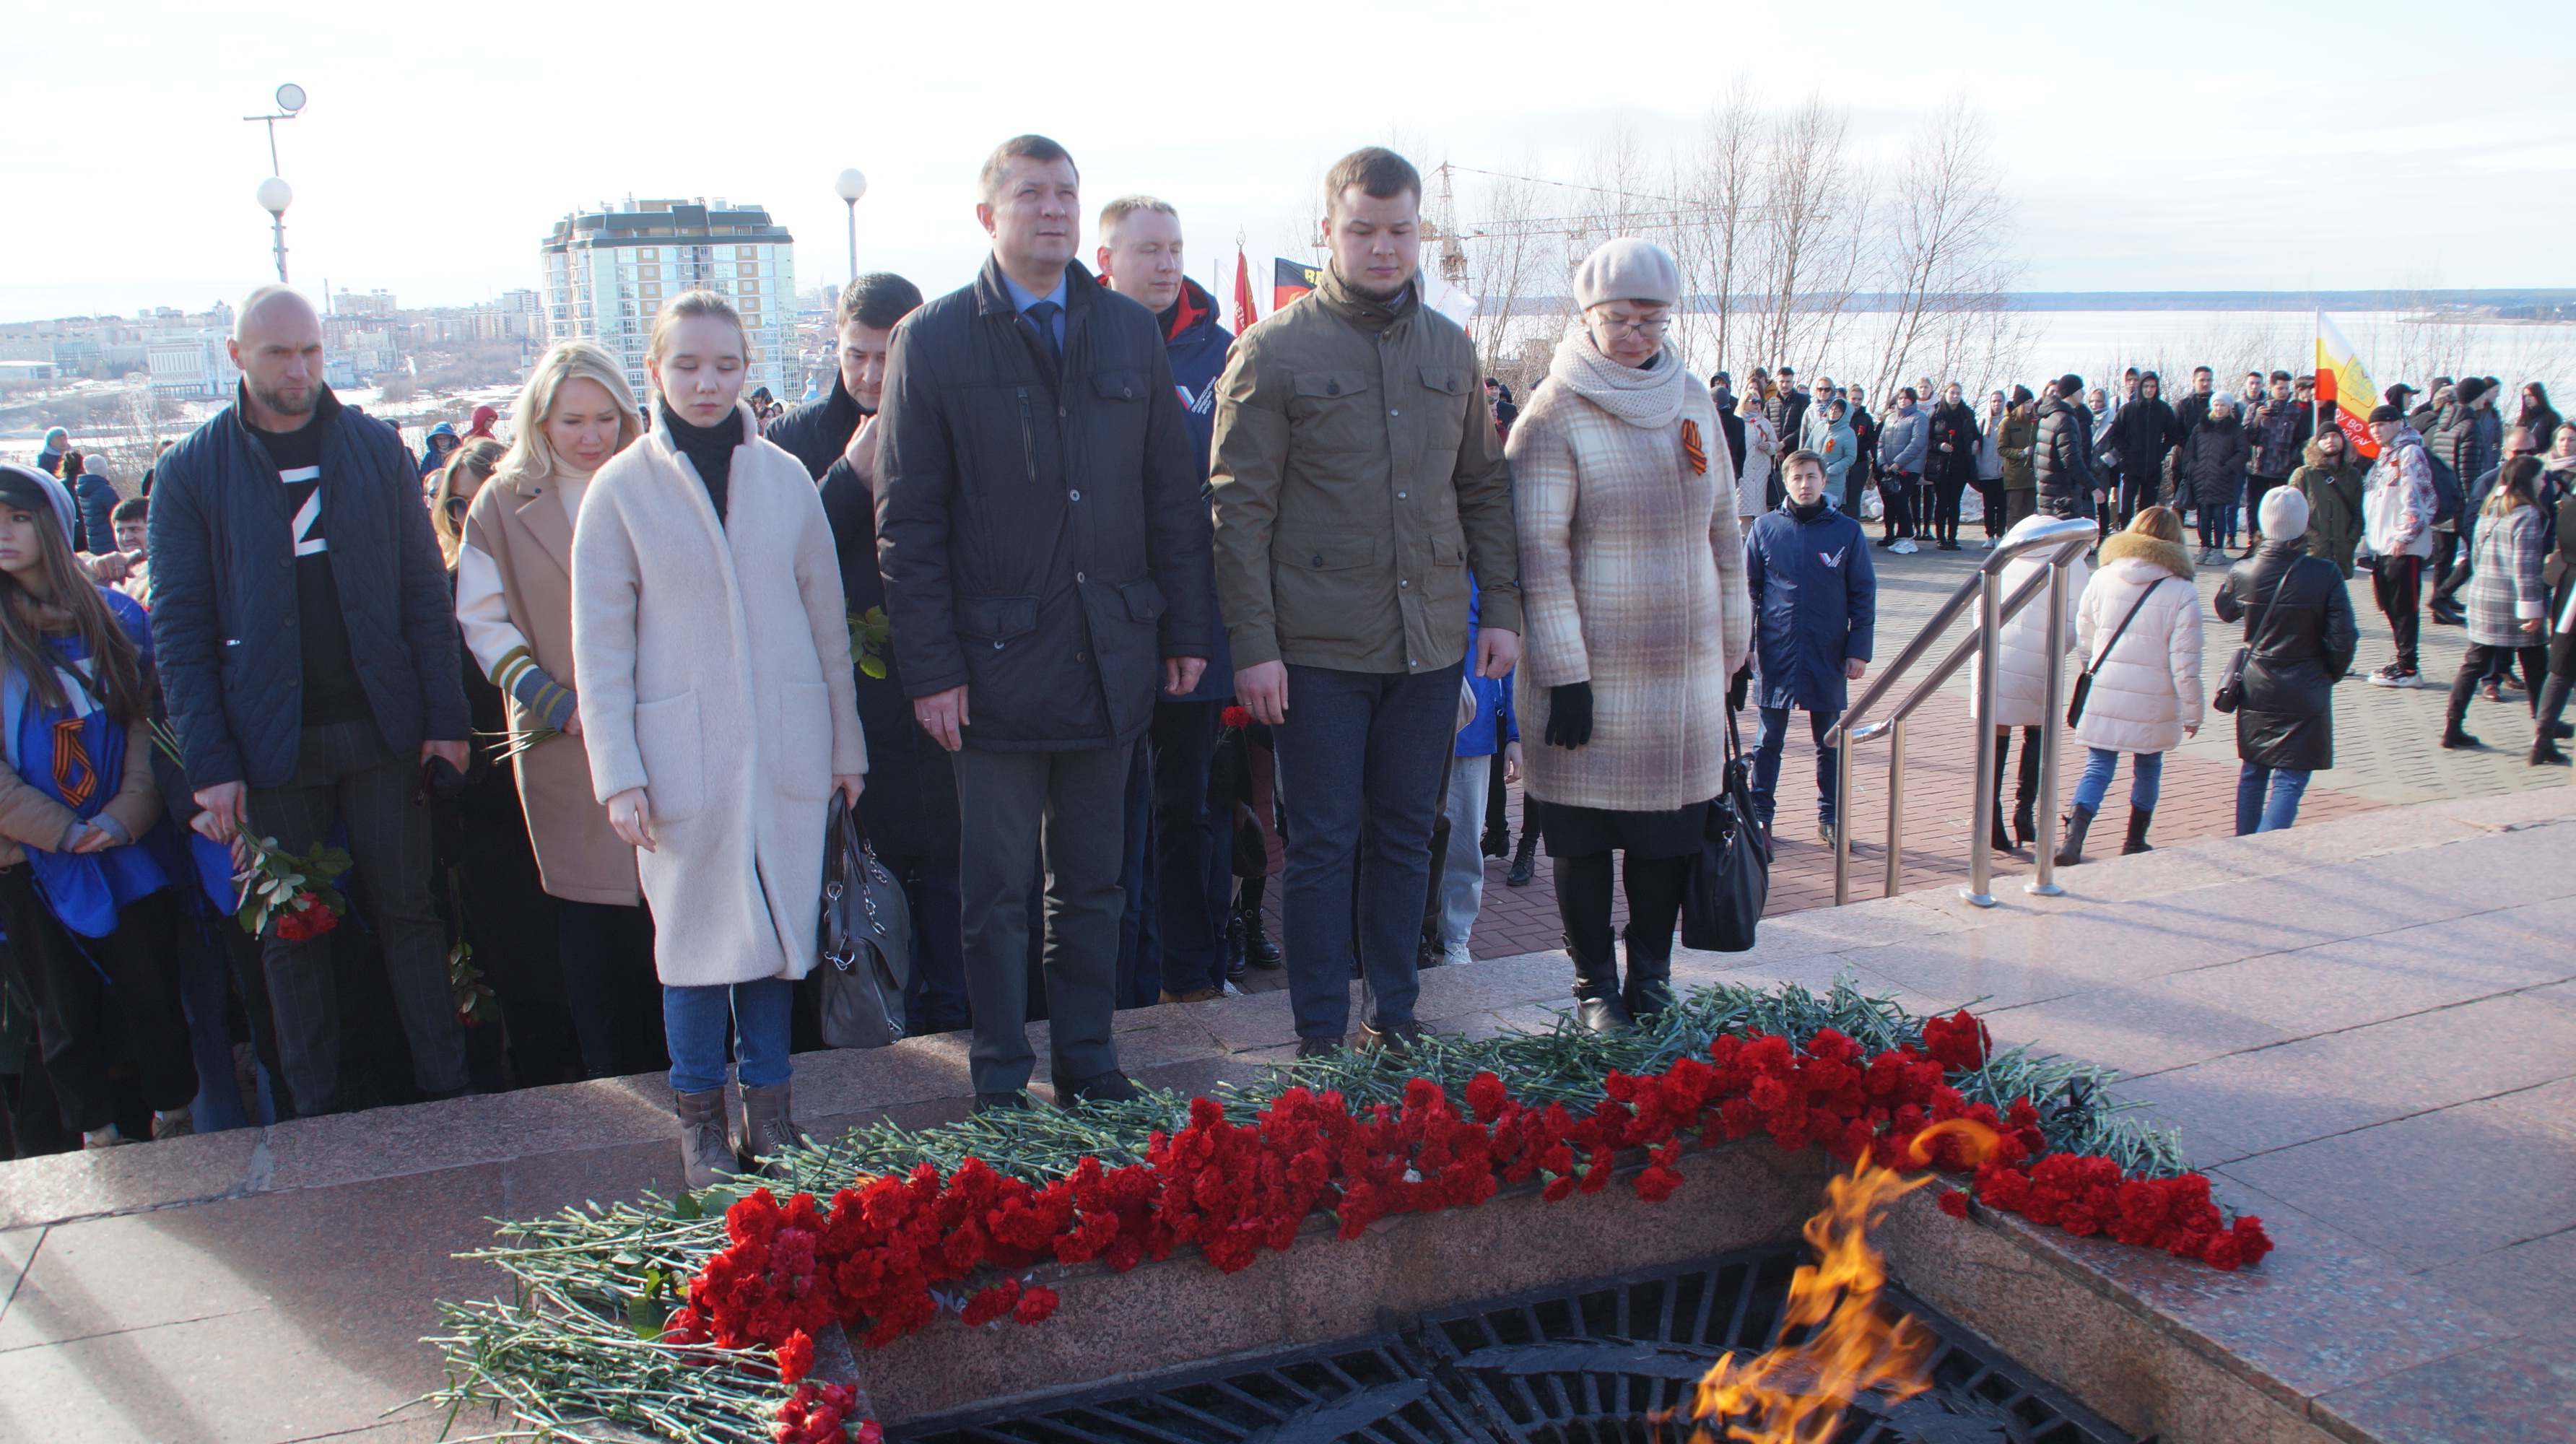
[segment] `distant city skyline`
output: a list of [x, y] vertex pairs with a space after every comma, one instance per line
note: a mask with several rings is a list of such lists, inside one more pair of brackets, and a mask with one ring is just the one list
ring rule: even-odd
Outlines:
[[987, 244], [971, 214], [976, 166], [1004, 135], [1037, 129], [1067, 144], [1082, 167], [1087, 208], [1130, 190], [1159, 194], [1181, 208], [1195, 277], [1221, 253], [1295, 254], [1309, 236], [1322, 170], [1353, 145], [1389, 142], [1417, 160], [1581, 179], [1588, 154], [1625, 132], [1660, 150], [1687, 136], [1738, 73], [1775, 109], [1815, 94], [1848, 112], [1855, 152], [1885, 162], [1919, 118], [1962, 91], [1986, 111], [2017, 223], [2020, 286], [2052, 290], [2518, 287], [2564, 283], [2576, 146], [2559, 66], [2538, 49], [2418, 45], [2420, 6], [2357, 0], [2314, 27], [2248, 21], [2224, 39], [2122, 10], [1932, 10], [1860, 0], [1831, 12], [1844, 47], [1818, 66], [1815, 11], [1786, 6], [1724, 10], [1652, 0], [1619, 11], [1620, 45], [1568, 50], [1579, 33], [1561, 9], [1505, 0], [1468, 9], [1391, 0], [1358, 21], [1316, 10], [1311, 44], [1386, 53], [1390, 64], [1308, 62], [1297, 17], [1260, 7], [1174, 13], [1150, 29], [1060, 24], [1047, 67], [1004, 73], [960, 59], [1064, 13], [1011, 1], [983, 7], [841, 7], [791, 0], [758, 11], [759, 58], [716, 44], [703, 63], [737, 67], [697, 89], [666, 27], [603, 25], [586, 10], [457, 0], [435, 18], [282, 0], [249, 25], [236, 12], [143, 0], [102, 46], [93, 11], [50, 6], [17, 17], [1, 69], [29, 126], [0, 157], [0, 184], [47, 220], [13, 227], [0, 318], [207, 306], [271, 277], [268, 219], [250, 196], [270, 167], [261, 115], [279, 82], [301, 83], [311, 103], [276, 129], [280, 168], [297, 193], [285, 220], [290, 274], [301, 288], [391, 289], [409, 305], [467, 304], [538, 283], [532, 249], [566, 208], [641, 196], [717, 194], [763, 205], [806, 244], [800, 286], [846, 280], [836, 173], [854, 164], [871, 178], [857, 212], [862, 266], [904, 272], [935, 294], [969, 278]]

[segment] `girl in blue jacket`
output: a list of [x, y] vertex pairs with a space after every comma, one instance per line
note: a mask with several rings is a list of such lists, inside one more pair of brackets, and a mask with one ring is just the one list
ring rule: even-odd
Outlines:
[[108, 1072], [121, 1034], [137, 1071], [154, 1139], [192, 1132], [189, 1107], [198, 1086], [174, 968], [174, 902], [166, 873], [139, 841], [160, 814], [150, 763], [150, 641], [143, 610], [134, 600], [94, 583], [74, 559], [71, 496], [58, 481], [26, 467], [0, 466], [0, 746], [8, 765], [0, 771], [0, 928], [5, 928], [7, 980], [33, 1005], [39, 1046], [64, 1126], [91, 1148], [122, 1144]]

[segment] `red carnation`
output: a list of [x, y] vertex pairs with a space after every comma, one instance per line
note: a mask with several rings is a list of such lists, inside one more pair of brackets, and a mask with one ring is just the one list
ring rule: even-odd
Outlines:
[[1042, 1285], [1031, 1285], [1023, 1291], [1013, 1312], [1017, 1322], [1025, 1326], [1034, 1326], [1051, 1316], [1061, 1301], [1056, 1291]]
[[1226, 728], [1240, 730], [1251, 725], [1254, 720], [1248, 709], [1240, 705], [1227, 705], [1221, 712], [1220, 717], [1221, 725]]
[[1968, 1215], [1969, 1194], [1960, 1190], [1950, 1189], [1942, 1192], [1938, 1197], [1938, 1205], [1944, 1213], [1954, 1218], [1965, 1219]]
[[1012, 1312], [1020, 1297], [1021, 1285], [1017, 1279], [1008, 1279], [979, 1291], [962, 1310], [962, 1323], [974, 1328], [997, 1320], [1005, 1314]]
[[1947, 1070], [1973, 1072], [1983, 1067], [1991, 1051], [1991, 1035], [1984, 1025], [1963, 1009], [1950, 1017], [1927, 1019], [1923, 1028], [1926, 1051]]
[[805, 1331], [799, 1330], [790, 1334], [775, 1353], [782, 1383], [793, 1384], [804, 1378], [811, 1368], [815, 1351], [813, 1341]]

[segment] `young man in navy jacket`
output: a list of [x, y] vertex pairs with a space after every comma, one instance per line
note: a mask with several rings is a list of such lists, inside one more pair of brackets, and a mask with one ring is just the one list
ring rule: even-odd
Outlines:
[[1827, 739], [1848, 704], [1847, 683], [1860, 677], [1872, 655], [1875, 602], [1874, 568], [1861, 524], [1826, 500], [1824, 462], [1817, 453], [1800, 449], [1783, 462], [1788, 495], [1782, 507], [1757, 519], [1746, 541], [1748, 585], [1756, 604], [1761, 729], [1752, 782], [1755, 805], [1766, 831], [1770, 828], [1790, 709], [1807, 710], [1816, 747], [1820, 841], [1831, 846], [1838, 816], [1837, 753]]

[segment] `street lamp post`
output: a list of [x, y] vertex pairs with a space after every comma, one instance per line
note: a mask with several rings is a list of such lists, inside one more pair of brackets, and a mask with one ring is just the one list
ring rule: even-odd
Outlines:
[[849, 274], [854, 281], [857, 274], [855, 218], [855, 205], [867, 191], [867, 179], [861, 171], [855, 168], [845, 168], [835, 180], [835, 192], [845, 201], [848, 213]]
[[272, 214], [274, 255], [279, 284], [287, 283], [286, 250], [283, 239], [283, 214], [293, 200], [292, 187], [280, 177], [273, 175], [260, 183], [255, 192], [256, 203]]
[[287, 282], [286, 250], [283, 239], [283, 214], [293, 199], [292, 188], [281, 178], [274, 129], [276, 121], [294, 119], [307, 102], [307, 94], [299, 84], [287, 83], [278, 87], [274, 98], [279, 112], [267, 115], [244, 117], [245, 122], [255, 121], [265, 124], [272, 157], [272, 176], [260, 184], [255, 193], [258, 204], [272, 215], [274, 257], [280, 284]]

